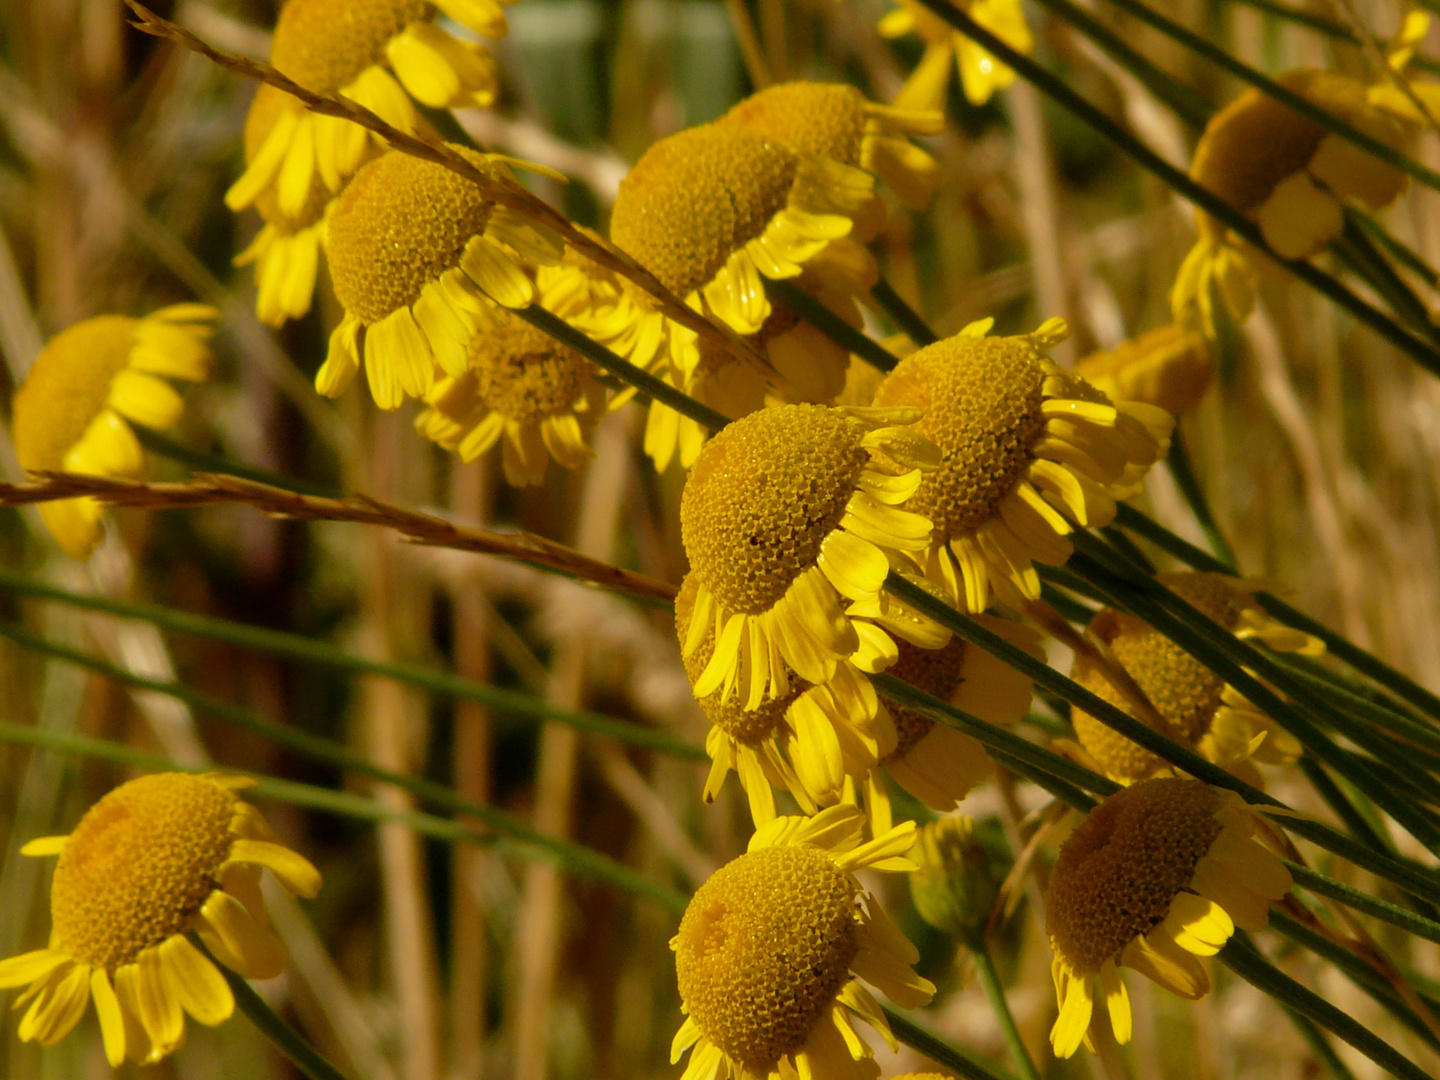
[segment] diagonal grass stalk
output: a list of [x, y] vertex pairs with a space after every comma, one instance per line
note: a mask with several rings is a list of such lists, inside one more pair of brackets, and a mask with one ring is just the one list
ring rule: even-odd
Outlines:
[[1040, 1076], [1027, 1050], [1005, 996], [1005, 991], [995, 966], [994, 961], [983, 935], [977, 934], [967, 937], [965, 943], [983, 990], [999, 1023], [1005, 1044], [1022, 1080], [1040, 1080]]
[[841, 346], [882, 372], [891, 372], [899, 360], [878, 342], [851, 326], [822, 303], [791, 282], [764, 278], [764, 288], [772, 299], [779, 302]]
[[1177, 425], [1171, 437], [1170, 449], [1166, 459], [1166, 464], [1180, 492], [1216, 557], [1231, 573], [1238, 564], [1233, 552], [1213, 516], [1203, 489], [1195, 473], [1182, 433]]
[[889, 1007], [881, 1006], [893, 1033], [898, 1040], [940, 1065], [969, 1080], [1014, 1080], [993, 1066], [983, 1064], [967, 1053], [956, 1048]]
[[300, 494], [329, 498], [342, 497], [342, 492], [302, 478], [286, 476], [192, 449], [150, 428], [131, 420], [130, 424], [142, 446], [153, 453], [201, 471], [236, 476]]
[[1317, 1025], [1307, 1017], [1287, 1008], [1285, 1013], [1320, 1062], [1334, 1080], [1357, 1080], [1353, 1073], [1338, 1055]]
[[871, 290], [871, 297], [890, 319], [920, 348], [940, 340], [927, 323], [894, 289], [883, 276]]
[[1440, 923], [1402, 908], [1293, 862], [1285, 860], [1296, 885], [1374, 917], [1430, 941], [1440, 942]]

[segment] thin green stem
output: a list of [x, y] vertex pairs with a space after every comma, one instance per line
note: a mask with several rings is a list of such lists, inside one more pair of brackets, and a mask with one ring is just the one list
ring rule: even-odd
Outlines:
[[1014, 1080], [993, 1066], [985, 1064], [965, 1052], [951, 1045], [892, 1009], [881, 1006], [895, 1038], [938, 1064], [969, 1080]]
[[1375, 830], [1372, 824], [1354, 805], [1316, 759], [1307, 754], [1301, 756], [1297, 764], [1315, 790], [1356, 838], [1372, 847], [1393, 851], [1393, 846], [1379, 833]]
[[1203, 489], [1196, 475], [1181, 432], [1178, 427], [1172, 434], [1170, 449], [1166, 459], [1166, 464], [1182, 495], [1205, 536], [1219, 562], [1230, 572], [1238, 565], [1233, 552], [1213, 516]]
[[1286, 860], [1286, 864], [1296, 885], [1395, 926], [1419, 937], [1440, 943], [1440, 923], [1344, 884], [1301, 865]]
[[1002, 1035], [1012, 1060], [1022, 1080], [1040, 1080], [1040, 1076], [1023, 1041], [1005, 996], [1004, 989], [994, 964], [993, 958], [983, 935], [976, 934], [965, 942], [983, 990], [998, 1020]]
[[1346, 207], [1346, 218], [1355, 222], [1370, 238], [1386, 248], [1395, 259], [1433, 287], [1440, 278], [1440, 273], [1418, 253], [1395, 237], [1372, 216], [1353, 207]]
[[1440, 341], [1440, 328], [1431, 321], [1428, 309], [1406, 282], [1374, 244], [1352, 215], [1347, 213], [1342, 234], [1330, 243], [1330, 249], [1384, 298], [1391, 308], [1412, 330], [1434, 342]]
[[899, 360], [880, 344], [852, 326], [822, 303], [792, 282], [765, 278], [764, 288], [772, 299], [785, 306], [839, 345], [882, 372], [890, 372]]
[[341, 493], [325, 486], [300, 478], [291, 477], [252, 467], [224, 458], [191, 449], [146, 426], [130, 420], [130, 425], [142, 446], [158, 455], [181, 463], [199, 471], [240, 477], [292, 492], [326, 498], [340, 498]]
[[871, 297], [902, 332], [906, 334], [916, 346], [923, 347], [940, 340], [928, 324], [894, 289], [883, 276], [871, 290]]
[[1271, 0], [1232, 0], [1238, 3], [1274, 15], [1279, 18], [1306, 26], [1328, 36], [1344, 40], [1357, 47], [1361, 44], [1349, 28], [1325, 18], [1301, 11], [1287, 4], [1276, 3]]
[[1318, 1060], [1335, 1080], [1356, 1080], [1355, 1076], [1338, 1055], [1315, 1023], [1305, 1016], [1288, 1007], [1285, 1011], [1292, 1024], [1307, 1043]]

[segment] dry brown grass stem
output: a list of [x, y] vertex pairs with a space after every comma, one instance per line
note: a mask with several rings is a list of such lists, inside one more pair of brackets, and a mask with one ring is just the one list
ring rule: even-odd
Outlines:
[[0, 506], [19, 506], [85, 496], [111, 505], [147, 509], [170, 509], [219, 504], [245, 504], [272, 516], [304, 521], [333, 520], [380, 526], [402, 533], [410, 543], [508, 557], [549, 569], [625, 594], [671, 603], [678, 589], [669, 583], [590, 558], [560, 544], [529, 533], [503, 534], [473, 527], [459, 526], [434, 515], [395, 506], [363, 495], [334, 498], [305, 495], [229, 475], [202, 473], [185, 482], [153, 483], [59, 472], [35, 473], [41, 479], [22, 484], [0, 483]]
[[224, 69], [244, 77], [269, 84], [299, 99], [310, 111], [354, 122], [384, 139], [393, 149], [441, 165], [479, 187], [487, 199], [554, 230], [575, 250], [596, 263], [624, 277], [651, 297], [667, 317], [690, 329], [741, 360], [768, 368], [768, 364], [747, 343], [684, 304], [646, 269], [611, 245], [575, 227], [566, 217], [512, 180], [490, 176], [444, 143], [401, 132], [364, 107], [336, 94], [320, 94], [306, 89], [268, 64], [217, 49], [183, 28], [153, 13], [137, 0], [125, 0], [139, 20], [132, 23], [139, 31], [170, 40], [204, 56]]

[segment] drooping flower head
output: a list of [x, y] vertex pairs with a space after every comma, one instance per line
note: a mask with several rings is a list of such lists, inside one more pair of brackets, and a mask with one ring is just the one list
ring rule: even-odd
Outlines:
[[[922, 59], [894, 101], [894, 106], [907, 109], [944, 110], [952, 64], [958, 69], [966, 99], [975, 106], [984, 105], [994, 93], [1012, 84], [1016, 74], [983, 48], [955, 30], [917, 0], [898, 0], [899, 6], [883, 17], [878, 26], [883, 37], [895, 38], [914, 32], [926, 42]], [[963, 0], [959, 5], [978, 23], [1021, 54], [1029, 54], [1035, 40], [1026, 23], [1019, 0]]]
[[[442, 165], [394, 152], [365, 164], [349, 183], [329, 218], [329, 260], [336, 294], [346, 313], [331, 337], [328, 358], [315, 378], [318, 390], [329, 397], [344, 392], [363, 362], [373, 399], [383, 409], [397, 408], [407, 396], [422, 397], [431, 392], [438, 369], [450, 377], [464, 376], [469, 364], [469, 347], [477, 332], [497, 324], [498, 307], [526, 307], [535, 297], [534, 285], [520, 261], [541, 265], [559, 261], [562, 245], [550, 230], [488, 200], [477, 185]], [[497, 178], [507, 176], [506, 160], [452, 146], [480, 171]]]
[[963, 937], [983, 934], [1014, 859], [1002, 835], [993, 821], [978, 823], [967, 816], [953, 815], [937, 819], [920, 828], [916, 845], [910, 853], [918, 868], [909, 874], [910, 893], [917, 913], [932, 926], [947, 934]]
[[1077, 362], [1073, 371], [1112, 400], [1138, 401], [1159, 407], [1177, 418], [1197, 406], [1210, 385], [1212, 370], [1209, 344], [1200, 330], [1171, 323], [1127, 340], [1112, 350], [1093, 353]]
[[[145, 470], [146, 456], [127, 420], [153, 428], [172, 427], [183, 410], [182, 398], [166, 379], [200, 382], [208, 376], [210, 363], [208, 340], [216, 310], [200, 304], [182, 304], [164, 308], [142, 319], [111, 315], [82, 320], [54, 337], [36, 359], [12, 403], [12, 430], [18, 462], [26, 471], [58, 470], [102, 476], [137, 477]], [[74, 558], [86, 558], [100, 537], [101, 505], [91, 498], [76, 498], [40, 504], [40, 513], [61, 547]]]
[[[1108, 607], [1095, 615], [1087, 632], [1104, 645], [1166, 722], [1164, 734], [1225, 767], [1238, 768], [1248, 761], [1279, 765], [1295, 761], [1301, 745], [1197, 659], [1144, 622]], [[1213, 573], [1160, 574], [1157, 579], [1220, 626], [1242, 638], [1262, 640], [1271, 649], [1316, 655], [1325, 648], [1318, 639], [1283, 625], [1271, 618], [1249, 594], [1263, 585]], [[1167, 762], [1120, 735], [1089, 714], [1075, 708], [1071, 715], [1079, 742], [1103, 773], [1124, 784], [1171, 771]], [[1071, 678], [1132, 716], [1136, 711], [1129, 701], [1086, 656], [1078, 655]], [[1260, 779], [1252, 767], [1245, 767], [1247, 779]]]
[[108, 1061], [118, 1067], [125, 1058], [152, 1064], [175, 1050], [183, 1040], [185, 1014], [210, 1027], [225, 1021], [234, 1010], [233, 994], [221, 973], [185, 936], [195, 932], [219, 962], [249, 979], [271, 979], [283, 972], [285, 949], [268, 927], [261, 891], [261, 871], [268, 868], [290, 892], [312, 898], [320, 888], [320, 875], [306, 859], [280, 844], [259, 813], [234, 794], [254, 782], [243, 778], [167, 773], [142, 777], [118, 787], [90, 808], [70, 835], [32, 840], [21, 851], [30, 856], [59, 855], [51, 888], [52, 933], [49, 947], [0, 961], [0, 988], [29, 987], [16, 1003], [26, 1009], [19, 1026], [20, 1039], [50, 1046], [69, 1034], [94, 998]]
[[505, 317], [497, 326], [479, 331], [468, 345], [468, 368], [462, 375], [440, 378], [425, 398], [429, 407], [416, 418], [416, 430], [469, 463], [502, 440], [502, 462], [508, 483], [518, 486], [542, 483], [551, 456], [564, 468], [578, 468], [592, 455], [586, 437], [604, 411], [604, 390], [593, 380], [593, 365], [574, 350], [515, 317]]
[[1011, 605], [1039, 597], [1039, 579], [1032, 562], [1062, 565], [1073, 550], [1066, 536], [1076, 525], [1105, 525], [1114, 517], [1116, 497], [1132, 494], [1139, 479], [1166, 448], [1173, 421], [1165, 411], [1139, 402], [1113, 402], [1087, 383], [1055, 365], [1040, 350], [1064, 339], [1064, 321], [1053, 320], [1031, 335], [985, 338], [988, 320], [906, 357], [882, 382], [875, 396], [875, 407], [913, 406], [925, 414], [913, 428], [942, 447], [943, 464], [923, 478], [909, 506], [932, 520], [936, 534], [925, 555], [927, 576], [968, 612], [982, 612], [993, 596]]
[[[748, 709], [788, 694], [788, 671], [817, 686], [831, 681], [839, 664], [859, 651], [861, 638], [843, 603], [875, 598], [889, 571], [889, 553], [920, 549], [929, 540], [930, 521], [900, 508], [939, 457], [934, 445], [909, 427], [919, 414], [915, 409], [865, 410], [789, 404], [760, 411], [728, 425], [706, 445], [687, 479], [680, 510], [682, 540], [697, 584], [693, 614], [682, 655], [694, 655], [709, 632], [715, 632], [713, 655], [693, 687], [698, 699], [720, 690], [724, 699], [735, 693]], [[892, 464], [882, 469], [874, 458], [884, 453]]]
[[[1406, 189], [1405, 174], [1255, 88], [1248, 89], [1211, 119], [1196, 147], [1189, 172], [1193, 179], [1257, 224], [1266, 242], [1283, 258], [1306, 260], [1342, 233], [1344, 204], [1354, 199], [1374, 211], [1386, 207]], [[1216, 335], [1214, 305], [1219, 302], [1236, 323], [1246, 318], [1254, 304], [1254, 273], [1245, 254], [1220, 221], [1197, 209], [1198, 240], [1179, 271], [1170, 299], [1176, 321], [1201, 328], [1211, 339]], [[1398, 149], [1407, 137], [1407, 126], [1398, 117], [1369, 103], [1369, 88], [1358, 80], [1337, 73], [1303, 70], [1278, 75], [1274, 81], [1371, 137]]]
[[936, 988], [910, 968], [919, 955], [880, 906], [855, 880], [855, 870], [905, 871], [915, 867], [903, 854], [915, 843], [913, 821], [862, 844], [863, 814], [842, 804], [811, 817], [779, 817], [755, 833], [746, 852], [717, 871], [695, 892], [672, 942], [685, 1021], [672, 1043], [672, 1062], [691, 1049], [685, 1080], [811, 1076], [837, 1080], [872, 1080], [880, 1074], [869, 1047], [852, 1026], [858, 1016], [896, 1047], [880, 1005], [859, 980], [877, 987], [902, 1008], [927, 1004]]
[[1180, 996], [1194, 1001], [1209, 992], [1208, 976], [1196, 957], [1214, 955], [1238, 928], [1254, 931], [1266, 927], [1269, 904], [1289, 892], [1291, 876], [1279, 858], [1263, 845], [1268, 827], [1237, 795], [1191, 779], [1159, 778], [1140, 782], [1103, 800], [1062, 844], [1046, 894], [1047, 929], [1053, 949], [1052, 973], [1060, 1011], [1050, 1037], [1056, 1057], [1070, 1057], [1089, 1036], [1097, 994], [1104, 1000], [1117, 1042], [1128, 1043], [1133, 1025], [1129, 1001], [1118, 967], [1132, 968]]
[[[507, 31], [503, 7], [495, 0], [291, 0], [283, 6], [272, 40], [271, 63], [277, 70], [313, 93], [337, 93], [367, 108], [396, 129], [414, 134], [420, 121], [407, 93], [430, 107], [484, 106], [493, 101], [497, 86], [494, 61], [482, 46], [458, 40], [431, 22], [438, 10], [482, 36], [498, 38]], [[298, 100], [283, 94], [257, 136], [261, 142], [253, 154], [247, 153], [247, 169], [226, 194], [226, 203], [235, 212], [253, 203], [264, 193], [273, 193], [279, 212], [297, 218], [319, 185], [335, 194], [362, 163], [370, 143], [380, 144], [377, 136], [346, 120], [310, 113]]]

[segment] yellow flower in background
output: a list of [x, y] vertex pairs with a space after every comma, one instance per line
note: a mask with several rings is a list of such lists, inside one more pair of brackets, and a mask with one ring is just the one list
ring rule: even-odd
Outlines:
[[993, 821], [979, 825], [970, 817], [952, 814], [929, 823], [919, 829], [917, 842], [910, 854], [918, 868], [909, 874], [909, 890], [917, 913], [930, 925], [952, 936], [969, 937], [983, 934], [1014, 860], [1005, 839]]
[[[1386, 207], [1406, 189], [1406, 174], [1252, 87], [1212, 118], [1196, 146], [1190, 170], [1190, 177], [1257, 224], [1265, 241], [1284, 259], [1306, 259], [1318, 253], [1343, 230], [1343, 206], [1353, 201], [1373, 211]], [[1242, 248], [1220, 221], [1197, 209], [1198, 240], [1179, 271], [1170, 299], [1176, 322], [1202, 328], [1208, 337], [1216, 336], [1214, 303], [1221, 302], [1232, 321], [1243, 321], [1254, 306], [1255, 275]], [[1410, 130], [1402, 120], [1370, 103], [1370, 88], [1359, 80], [1330, 72], [1302, 70], [1278, 75], [1274, 81], [1373, 138], [1399, 149]]]
[[1143, 402], [1163, 409], [1176, 418], [1198, 406], [1210, 384], [1213, 369], [1209, 344], [1200, 330], [1171, 323], [1125, 341], [1112, 350], [1093, 353], [1077, 362], [1073, 371], [1113, 401], [1126, 400]]
[[[183, 400], [166, 378], [198, 382], [208, 378], [211, 357], [207, 344], [216, 310], [200, 304], [182, 304], [164, 308], [143, 319], [109, 315], [83, 320], [52, 338], [33, 364], [12, 405], [12, 433], [20, 466], [29, 471], [64, 471], [103, 476], [136, 477], [144, 472], [146, 456], [127, 420], [153, 428], [169, 428], [183, 412]], [[60, 546], [74, 558], [86, 558], [99, 539], [102, 507], [90, 497], [42, 503], [38, 509]]]
[[[420, 120], [408, 95], [431, 107], [485, 106], [492, 102], [498, 87], [494, 63], [485, 47], [458, 40], [431, 22], [437, 10], [484, 37], [498, 38], [507, 31], [503, 7], [495, 0], [291, 0], [282, 7], [272, 41], [271, 64], [308, 91], [339, 94], [369, 109], [394, 128], [415, 133]], [[281, 213], [298, 218], [320, 184], [334, 194], [361, 164], [371, 144], [381, 144], [377, 136], [346, 120], [310, 113], [298, 100], [285, 95], [255, 154], [247, 154], [247, 169], [226, 194], [226, 205], [237, 212], [270, 191]]]
[[[1167, 722], [1166, 735], [1257, 784], [1261, 779], [1249, 761], [1275, 765], [1292, 763], [1302, 750], [1298, 742], [1194, 657], [1140, 620], [1112, 609], [1104, 609], [1091, 621], [1087, 633], [1103, 645]], [[1320, 640], [1276, 622], [1249, 594], [1264, 585], [1214, 573], [1158, 574], [1158, 580], [1219, 625], [1242, 639], [1256, 638], [1273, 650], [1316, 656], [1325, 649]], [[1121, 735], [1087, 713], [1074, 708], [1071, 718], [1080, 744], [1102, 772], [1123, 784], [1170, 772], [1169, 764]], [[1086, 656], [1077, 654], [1070, 677], [1110, 703], [1134, 716], [1135, 709]]]
[[934, 537], [920, 556], [925, 574], [965, 611], [982, 612], [994, 597], [1013, 606], [1039, 597], [1039, 579], [1032, 562], [1062, 565], [1073, 551], [1066, 536], [1076, 526], [1106, 525], [1114, 516], [1116, 498], [1132, 495], [1145, 471], [1165, 452], [1174, 420], [1160, 408], [1137, 402], [1115, 402], [1049, 360], [1040, 351], [1064, 339], [1068, 331], [1062, 320], [1051, 320], [1032, 335], [986, 338], [990, 319], [905, 357], [882, 382], [874, 398], [876, 408], [913, 407], [925, 414], [912, 428], [939, 445], [944, 456], [940, 468], [925, 475], [907, 506], [934, 522]]
[[877, 987], [901, 1008], [928, 1003], [936, 988], [910, 967], [920, 956], [871, 894], [863, 890], [853, 875], [861, 868], [899, 873], [915, 867], [904, 855], [915, 842], [915, 824], [909, 821], [868, 842], [862, 842], [863, 816], [857, 808], [842, 805], [824, 810], [813, 817], [779, 817], [755, 832], [745, 853], [718, 870], [695, 892], [672, 941], [682, 1008], [688, 1016], [672, 1043], [672, 1062], [692, 1051], [683, 1080], [800, 1076], [828, 1080], [872, 1080], [880, 1074], [871, 1049], [854, 1028], [854, 1017], [869, 1023], [893, 1049], [897, 1046], [880, 1005], [859, 980]]
[[1197, 957], [1215, 955], [1238, 928], [1254, 931], [1266, 927], [1269, 903], [1287, 895], [1291, 876], [1278, 857], [1262, 845], [1268, 828], [1238, 796], [1191, 779], [1159, 778], [1138, 783], [1103, 800], [1080, 824], [1061, 847], [1046, 894], [1046, 921], [1054, 955], [1052, 970], [1060, 1012], [1050, 1036], [1056, 1057], [1069, 1058], [1089, 1036], [1097, 997], [1104, 1001], [1117, 1042], [1129, 1042], [1133, 1018], [1119, 966], [1129, 967], [1184, 998], [1195, 1000], [1209, 992], [1209, 980]]
[[[681, 655], [693, 656], [709, 633], [715, 633], [714, 653], [692, 689], [701, 700], [718, 689], [726, 700], [734, 693], [747, 709], [789, 693], [788, 671], [817, 686], [834, 679], [838, 665], [861, 650], [861, 635], [843, 603], [876, 598], [890, 570], [890, 555], [923, 549], [931, 532], [930, 520], [900, 508], [918, 487], [923, 470], [939, 464], [937, 447], [910, 426], [919, 414], [916, 409], [839, 409], [810, 405], [787, 405], [764, 409], [730, 424], [708, 442], [687, 479], [680, 510], [682, 540], [697, 584], [693, 615]], [[893, 465], [882, 467], [875, 458], [882, 453]]]
[[[469, 369], [468, 348], [478, 331], [497, 325], [501, 307], [522, 308], [535, 300], [535, 285], [523, 265], [558, 263], [563, 246], [550, 230], [486, 199], [478, 186], [441, 165], [393, 152], [363, 166], [346, 188], [329, 218], [329, 261], [335, 292], [346, 314], [331, 336], [328, 355], [316, 378], [317, 390], [329, 397], [344, 392], [363, 363], [374, 402], [383, 409], [397, 408], [406, 397], [425, 397], [434, 387], [437, 369], [446, 376], [460, 377]], [[508, 175], [506, 159], [452, 146], [478, 168], [498, 178]]]
[[[920, 62], [892, 104], [905, 109], [944, 110], [952, 64], [959, 70], [963, 91], [968, 101], [977, 106], [985, 104], [995, 92], [1012, 84], [1016, 74], [987, 51], [963, 35], [916, 0], [899, 0], [900, 6], [883, 17], [878, 25], [882, 36], [896, 38], [915, 32], [925, 41], [925, 49]], [[1021, 54], [1029, 54], [1035, 41], [1024, 17], [1020, 0], [962, 0], [958, 5], [978, 23]]]
[[604, 390], [593, 380], [593, 366], [580, 354], [517, 318], [507, 317], [496, 327], [480, 330], [468, 345], [468, 368], [462, 375], [440, 378], [425, 399], [429, 407], [415, 419], [418, 432], [469, 462], [502, 441], [502, 462], [507, 482], [516, 486], [542, 483], [551, 456], [564, 468], [579, 468], [592, 454], [586, 438], [604, 410]]
[[320, 875], [306, 859], [280, 844], [259, 813], [234, 794], [254, 782], [244, 778], [167, 773], [142, 777], [116, 788], [90, 808], [70, 835], [33, 840], [21, 850], [27, 856], [59, 855], [51, 888], [52, 933], [49, 947], [0, 961], [0, 988], [28, 987], [15, 1004], [26, 1010], [19, 1025], [19, 1038], [49, 1047], [73, 1030], [93, 997], [108, 1061], [118, 1067], [125, 1058], [152, 1064], [177, 1049], [183, 1040], [185, 1014], [210, 1027], [229, 1018], [235, 1002], [224, 976], [185, 936], [195, 932], [217, 960], [246, 978], [267, 979], [280, 975], [286, 962], [285, 948], [267, 927], [260, 872], [268, 868], [290, 892], [312, 898], [320, 888]]

